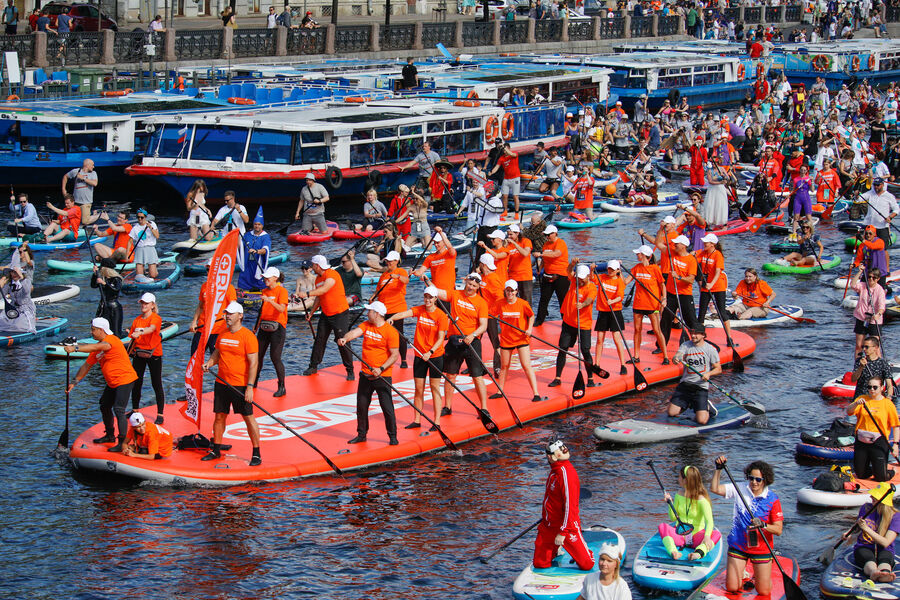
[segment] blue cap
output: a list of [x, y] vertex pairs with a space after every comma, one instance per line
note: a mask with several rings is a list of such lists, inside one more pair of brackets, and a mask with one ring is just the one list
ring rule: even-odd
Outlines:
[[884, 179], [880, 177], [876, 177], [873, 181], [873, 185], [880, 185], [885, 183]]

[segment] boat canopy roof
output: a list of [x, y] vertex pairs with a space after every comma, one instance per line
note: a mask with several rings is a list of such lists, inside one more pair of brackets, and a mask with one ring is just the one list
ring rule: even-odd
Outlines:
[[229, 104], [211, 97], [200, 99], [183, 95], [147, 92], [143, 92], [114, 97], [93, 97], [23, 101], [11, 103], [0, 103], [0, 119], [5, 119], [71, 122], [102, 122], [128, 121], [132, 115], [170, 112], [199, 111], [206, 109], [221, 109]]
[[692, 55], [681, 52], [661, 51], [641, 52], [611, 55], [593, 55], [585, 59], [585, 64], [602, 66], [614, 69], [645, 69], [718, 65], [725, 63], [738, 63], [738, 58], [725, 56]]

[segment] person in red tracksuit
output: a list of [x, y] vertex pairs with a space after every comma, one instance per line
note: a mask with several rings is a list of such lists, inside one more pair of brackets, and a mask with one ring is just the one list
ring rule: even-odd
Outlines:
[[579, 501], [580, 487], [578, 474], [569, 460], [570, 454], [562, 440], [555, 440], [548, 444], [546, 451], [551, 470], [547, 479], [542, 509], [542, 516], [535, 544], [533, 563], [534, 568], [549, 568], [561, 545], [570, 554], [582, 570], [592, 570], [595, 560], [583, 537], [579, 515]]
[[705, 185], [704, 172], [704, 168], [708, 159], [708, 154], [706, 149], [703, 145], [703, 136], [697, 136], [694, 143], [689, 150], [691, 159], [690, 166], [690, 185], [696, 185], [701, 186]]

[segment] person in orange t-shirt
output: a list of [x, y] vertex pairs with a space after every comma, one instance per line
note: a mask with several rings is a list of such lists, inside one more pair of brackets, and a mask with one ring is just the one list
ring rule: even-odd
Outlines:
[[[133, 245], [130, 233], [132, 229], [132, 225], [127, 222], [128, 217], [128, 213], [124, 211], [118, 211], [115, 224], [109, 217], [108, 213], [102, 211], [100, 218], [106, 220], [108, 225], [102, 235], [107, 236], [114, 236], [114, 242], [112, 247], [99, 243], [95, 244], [93, 248], [96, 255], [102, 258], [113, 258], [120, 262], [127, 262], [132, 256], [132, 249]], [[101, 235], [99, 226], [95, 224], [93, 227], [95, 236]]]
[[[413, 344], [415, 355], [413, 363], [413, 372], [415, 389], [414, 398], [414, 405], [421, 410], [424, 404], [425, 377], [428, 377], [434, 406], [434, 423], [439, 426], [443, 401], [440, 389], [444, 359], [444, 341], [449, 325], [449, 319], [446, 313], [437, 306], [439, 292], [437, 287], [430, 285], [424, 291], [424, 299], [423, 304], [388, 318], [387, 322], [392, 325], [394, 320], [412, 317], [418, 319]], [[416, 412], [413, 422], [404, 427], [407, 429], [415, 429], [421, 427], [420, 414]]]
[[[500, 325], [500, 332], [499, 336], [501, 367], [497, 382], [498, 389], [504, 389], [511, 363], [513, 352], [517, 352], [521, 368], [525, 373], [533, 393], [532, 402], [538, 402], [543, 400], [539, 394], [534, 370], [531, 364], [530, 341], [535, 316], [530, 304], [517, 297], [518, 283], [511, 279], [504, 283], [504, 298], [493, 304], [489, 313], [495, 318], [490, 320]], [[503, 395], [499, 391], [489, 397], [493, 399], [500, 399]]]
[[558, 235], [558, 228], [553, 225], [548, 225], [542, 232], [549, 237], [540, 252], [534, 252], [533, 256], [543, 259], [543, 273], [540, 280], [540, 296], [536, 320], [534, 325], [538, 327], [542, 325], [548, 314], [548, 308], [551, 295], [555, 294], [560, 305], [562, 305], [569, 289], [569, 279], [567, 267], [569, 261], [567, 244]]
[[697, 260], [687, 249], [691, 242], [685, 235], [679, 235], [672, 242], [673, 250], [671, 254], [670, 272], [666, 282], [666, 304], [661, 320], [661, 329], [667, 344], [669, 339], [675, 316], [682, 320], [682, 327], [686, 326], [692, 331], [698, 328], [697, 315], [692, 293], [693, 285], [699, 271]]
[[[198, 301], [189, 329], [194, 332], [191, 344], [191, 357], [199, 345], [206, 318], [207, 297], [206, 286], [202, 285], [200, 290]], [[225, 296], [224, 300], [215, 316], [210, 335], [207, 342], [206, 349], [211, 352], [214, 351], [216, 340], [219, 334], [226, 329], [226, 325], [224, 317], [224, 308], [237, 299], [236, 291], [233, 285], [229, 284]]]
[[748, 319], [756, 317], [765, 317], [768, 313], [772, 300], [777, 296], [768, 283], [759, 278], [757, 270], [749, 267], [745, 272], [744, 277], [737, 285], [731, 295], [738, 300], [728, 308], [728, 312], [740, 319]]
[[625, 278], [626, 285], [635, 279], [635, 285], [633, 303], [633, 355], [636, 360], [640, 360], [642, 340], [643, 317], [648, 317], [657, 340], [657, 346], [661, 351], [663, 358], [662, 364], [666, 365], [670, 364], [666, 345], [659, 342], [663, 337], [660, 327], [660, 312], [662, 308], [662, 299], [665, 289], [665, 283], [661, 270], [655, 262], [653, 249], [647, 245], [643, 245], [632, 251], [637, 255], [638, 263], [632, 269], [630, 275]]
[[259, 382], [259, 374], [262, 369], [262, 360], [268, 349], [277, 378], [278, 385], [273, 397], [282, 397], [286, 395], [285, 382], [285, 371], [282, 356], [286, 336], [287, 314], [287, 308], [289, 301], [289, 294], [282, 284], [284, 277], [276, 267], [269, 267], [262, 273], [265, 286], [261, 293], [262, 305], [260, 309], [259, 320], [256, 333], [259, 346], [259, 363], [260, 367], [257, 372], [255, 383]]
[[646, 241], [652, 247], [660, 250], [661, 253], [659, 266], [665, 282], [668, 278], [671, 264], [670, 257], [674, 252], [673, 240], [679, 236], [677, 228], [678, 225], [675, 217], [668, 215], [661, 220], [659, 228], [654, 238], [649, 237], [643, 229], [638, 229], [638, 234], [642, 241]]
[[363, 337], [362, 352], [362, 364], [357, 393], [357, 436], [347, 442], [353, 444], [366, 442], [369, 426], [368, 412], [373, 393], [377, 394], [384, 419], [390, 445], [398, 445], [396, 420], [392, 398], [391, 379], [392, 367], [400, 358], [399, 348], [400, 336], [397, 329], [385, 321], [386, 307], [381, 301], [375, 301], [370, 304], [365, 304], [364, 308], [367, 312], [367, 320], [338, 340], [338, 344], [342, 347], [356, 338]]
[[[437, 226], [434, 229], [434, 236], [435, 252], [427, 256], [419, 267], [415, 269], [413, 273], [416, 277], [423, 278], [425, 271], [430, 269], [431, 279], [436, 288], [449, 292], [455, 289], [456, 275], [456, 260], [457, 252], [452, 246], [448, 237], [441, 227]], [[445, 309], [449, 312], [449, 305]]]
[[57, 220], [51, 223], [43, 232], [45, 243], [60, 242], [71, 242], [77, 240], [81, 223], [81, 209], [75, 204], [74, 199], [71, 194], [66, 194], [64, 198], [64, 209], [59, 209], [49, 202], [45, 203], [47, 207], [58, 215]]
[[[323, 359], [329, 335], [333, 333], [335, 342], [344, 336], [350, 326], [349, 307], [342, 278], [329, 264], [325, 256], [316, 254], [309, 260], [316, 275], [315, 288], [308, 292], [301, 291], [297, 295], [300, 299], [315, 298], [314, 304], [307, 310], [306, 319], [310, 322], [316, 310], [320, 308], [322, 313], [318, 320], [313, 348], [308, 368], [303, 372], [304, 377], [316, 374], [318, 366]], [[346, 380], [351, 381], [355, 379], [352, 357], [346, 348], [338, 347], [346, 373]]]
[[[481, 359], [482, 352], [481, 337], [487, 329], [489, 312], [487, 303], [479, 293], [482, 283], [482, 277], [476, 272], [468, 275], [465, 279], [465, 286], [462, 291], [452, 290], [449, 293], [439, 288], [439, 299], [449, 302], [451, 325], [445, 350], [444, 361], [444, 406], [441, 412], [442, 416], [452, 415], [452, 384], [456, 384], [456, 377], [464, 361], [478, 393], [482, 411], [487, 411], [487, 396], [484, 378], [486, 369]], [[430, 285], [430, 281], [426, 279], [426, 284]]]
[[[577, 264], [577, 259], [570, 262], [568, 266], [568, 292], [561, 304], [562, 322], [558, 345], [561, 350], [569, 350], [577, 341], [580, 345], [580, 354], [588, 374], [588, 386], [594, 386], [593, 377], [595, 369], [591, 353], [591, 340], [592, 308], [597, 292], [596, 286], [590, 282], [590, 267], [585, 264]], [[562, 384], [560, 378], [566, 362], [566, 354], [561, 351], [557, 353], [555, 377], [547, 387], [556, 387]]]
[[506, 249], [509, 254], [508, 273], [508, 278], [518, 282], [518, 297], [532, 306], [533, 300], [533, 294], [534, 276], [531, 259], [533, 248], [531, 240], [523, 236], [519, 224], [513, 223], [507, 229], [507, 244]]
[[240, 414], [244, 420], [252, 445], [252, 456], [248, 466], [257, 466], [261, 465], [259, 428], [253, 413], [253, 401], [259, 362], [259, 347], [257, 339], [250, 330], [242, 326], [243, 308], [238, 302], [232, 302], [225, 309], [226, 329], [218, 337], [215, 350], [210, 357], [203, 365], [203, 371], [208, 372], [210, 368], [218, 364], [219, 370], [215, 377], [213, 438], [210, 452], [201, 458], [202, 462], [221, 458], [221, 451], [220, 447], [228, 414], [233, 409], [234, 414]]
[[144, 293], [139, 300], [141, 314], [134, 319], [128, 334], [133, 341], [131, 350], [133, 354], [132, 363], [138, 378], [132, 390], [132, 409], [137, 410], [140, 405], [145, 370], [149, 366], [151, 381], [155, 396], [157, 409], [157, 415], [155, 424], [162, 424], [165, 404], [165, 391], [162, 380], [162, 358], [163, 354], [161, 333], [162, 325], [162, 320], [158, 312], [155, 295], [151, 293]]
[[598, 285], [597, 300], [597, 306], [598, 313], [594, 331], [598, 332], [596, 344], [596, 362], [600, 363], [606, 332], [611, 333], [620, 361], [620, 374], [627, 374], [623, 333], [625, 324], [622, 310], [625, 288], [625, 282], [621, 275], [619, 260], [612, 259], [607, 264], [607, 273], [595, 277]]
[[704, 245], [703, 249], [694, 253], [697, 260], [700, 273], [704, 274], [700, 286], [699, 307], [697, 320], [700, 324], [704, 322], [711, 298], [715, 302], [717, 314], [726, 332], [730, 337], [731, 331], [726, 303], [726, 292], [728, 285], [727, 275], [724, 269], [724, 257], [721, 244], [715, 234], [709, 233], [702, 238]]
[[[409, 276], [407, 270], [398, 266], [402, 256], [396, 251], [390, 251], [384, 259], [383, 265], [373, 270], [382, 272], [376, 291], [376, 296], [385, 306], [388, 312], [385, 319], [390, 319], [399, 313], [405, 312], [409, 309], [405, 299]], [[395, 318], [390, 321], [401, 335], [399, 348], [400, 354], [400, 368], [409, 368], [406, 359], [408, 346], [404, 332], [404, 319]]]
[[[133, 386], [138, 377], [128, 357], [128, 352], [120, 339], [113, 334], [108, 320], [99, 316], [91, 321], [91, 336], [97, 343], [82, 344], [68, 344], [63, 347], [67, 353], [81, 351], [90, 353], [66, 391], [71, 391], [87, 374], [93, 365], [99, 362], [106, 385], [100, 397], [100, 408], [105, 430], [105, 436], [93, 440], [94, 445], [118, 442], [107, 450], [111, 452], [122, 452], [123, 446], [127, 431], [126, 411]], [[116, 425], [118, 425], [118, 436], [116, 436]]]
[[833, 168], [832, 161], [830, 158], [824, 158], [822, 163], [823, 167], [817, 174], [815, 179], [817, 203], [822, 204], [835, 202], [838, 196], [838, 192], [841, 186], [839, 177], [837, 173]]
[[168, 430], [153, 423], [148, 423], [140, 412], [133, 412], [128, 420], [129, 426], [125, 444], [123, 448], [123, 455], [148, 460], [156, 460], [169, 457], [172, 453], [173, 447], [173, 436]]
[[[504, 280], [500, 275], [493, 258], [490, 254], [486, 253], [480, 257], [477, 272], [481, 277], [483, 281], [480, 293], [487, 307], [491, 307], [504, 297]], [[487, 334], [493, 348], [492, 360], [494, 367], [494, 378], [498, 377], [500, 372], [500, 340], [498, 323], [493, 319], [489, 319], [487, 329]]]
[[510, 254], [504, 244], [507, 235], [502, 230], [496, 229], [488, 235], [491, 245], [489, 248], [482, 240], [477, 244], [493, 257], [497, 275], [501, 282], [508, 280], [508, 273]]

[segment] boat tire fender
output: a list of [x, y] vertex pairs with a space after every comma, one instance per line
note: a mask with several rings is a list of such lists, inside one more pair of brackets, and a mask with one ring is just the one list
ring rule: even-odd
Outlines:
[[340, 188], [343, 182], [343, 175], [341, 169], [333, 165], [331, 165], [325, 169], [325, 175], [326, 179], [332, 188], [336, 189]]
[[376, 189], [381, 186], [383, 179], [382, 173], [378, 169], [370, 170], [367, 176], [366, 189]]

